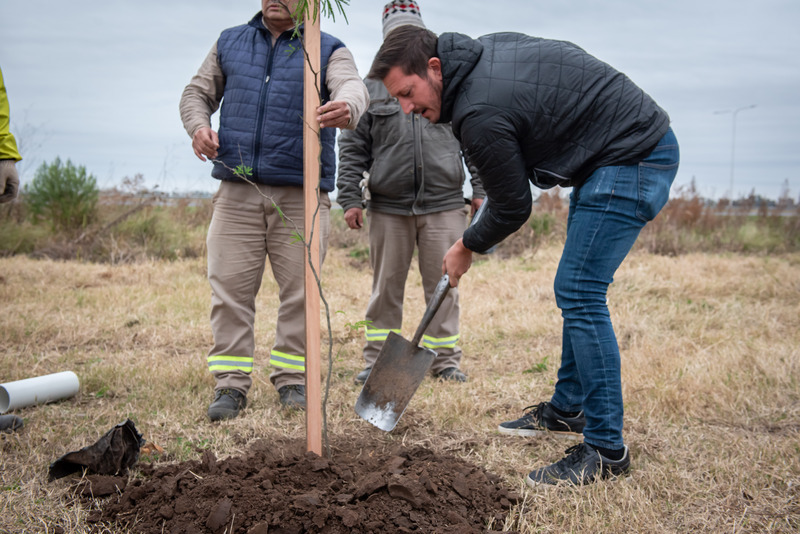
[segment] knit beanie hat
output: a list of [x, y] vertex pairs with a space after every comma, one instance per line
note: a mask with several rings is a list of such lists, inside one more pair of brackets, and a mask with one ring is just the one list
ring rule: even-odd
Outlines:
[[394, 29], [400, 26], [407, 25], [412, 25], [424, 28], [426, 27], [422, 20], [418, 3], [414, 1], [393, 1], [385, 5], [383, 12], [383, 35], [384, 39]]

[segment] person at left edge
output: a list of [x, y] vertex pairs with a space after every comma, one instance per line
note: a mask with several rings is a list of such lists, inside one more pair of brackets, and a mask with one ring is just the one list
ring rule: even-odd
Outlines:
[[[0, 69], [0, 203], [12, 202], [17, 195], [19, 186], [19, 179], [15, 164], [21, 159], [14, 136], [10, 131], [10, 110], [3, 78], [2, 71]], [[0, 432], [14, 432], [23, 426], [23, 420], [18, 416], [11, 414], [0, 415]]]
[[[12, 202], [17, 196], [19, 185], [18, 173], [15, 166], [16, 162], [22, 159], [18, 151], [15, 138], [10, 131], [10, 111], [2, 71], [0, 69], [0, 203]], [[21, 428], [24, 424], [21, 418], [12, 414], [0, 415], [0, 432], [12, 432]]]
[[[215, 397], [207, 412], [212, 421], [236, 417], [246, 405], [246, 397], [251, 386], [255, 346], [254, 327], [255, 301], [268, 258], [278, 288], [280, 301], [275, 338], [269, 361], [274, 368], [270, 378], [283, 406], [305, 409], [304, 245], [293, 238], [294, 232], [304, 233], [303, 156], [303, 80], [305, 57], [301, 40], [294, 32], [298, 0], [261, 0], [261, 10], [246, 24], [224, 30], [182, 95], [179, 112], [197, 158], [213, 162], [212, 176], [221, 182], [213, 200], [214, 210], [208, 233], [208, 277], [212, 291], [211, 327], [215, 341], [207, 356], [208, 367], [215, 379]], [[368, 92], [356, 68], [352, 54], [338, 38], [322, 32], [320, 82], [322, 101], [316, 118], [321, 128], [320, 227], [315, 233], [320, 242], [320, 259], [324, 260], [330, 225], [328, 192], [334, 189], [336, 128], [355, 128], [368, 103]], [[218, 133], [211, 128], [210, 116], [221, 106]], [[234, 172], [240, 166], [253, 169], [247, 182]]]
[[19, 153], [14, 135], [10, 131], [10, 108], [7, 97], [2, 71], [0, 69], [0, 203], [5, 203], [13, 201], [17, 197], [19, 186], [19, 177], [16, 168], [16, 162], [22, 159]]

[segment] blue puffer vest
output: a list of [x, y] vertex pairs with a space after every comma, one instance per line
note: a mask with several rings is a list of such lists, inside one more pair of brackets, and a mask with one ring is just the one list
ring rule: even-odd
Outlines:
[[[253, 168], [251, 180], [260, 184], [298, 186], [303, 186], [303, 77], [305, 58], [300, 40], [292, 37], [292, 30], [283, 33], [272, 47], [271, 36], [263, 24], [260, 11], [248, 24], [230, 28], [222, 32], [217, 43], [218, 61], [225, 76], [225, 86], [220, 115], [218, 162], [215, 162], [212, 177], [229, 181], [242, 181], [231, 171], [240, 165]], [[336, 129], [325, 128], [321, 130], [321, 171], [320, 190], [328, 192], [334, 189], [335, 161], [334, 149]], [[325, 67], [332, 53], [345, 45], [333, 36], [321, 33], [321, 84], [324, 102], [329, 99], [326, 87]]]

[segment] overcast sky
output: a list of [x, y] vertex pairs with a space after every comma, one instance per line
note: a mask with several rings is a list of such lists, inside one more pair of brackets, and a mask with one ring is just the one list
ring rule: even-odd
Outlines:
[[[493, 32], [512, 31], [573, 42], [627, 74], [669, 112], [680, 143], [682, 160], [675, 186], [685, 188], [694, 179], [699, 193], [711, 199], [729, 195], [732, 163], [735, 199], [752, 191], [776, 199], [787, 184], [794, 199], [800, 196], [800, 4], [797, 0], [763, 0], [759, 2], [732, 2], [728, 0], [491, 0], [420, 0], [424, 23], [436, 33], [456, 31], [474, 37]], [[31, 180], [38, 165], [57, 156], [85, 166], [103, 188], [119, 186], [124, 178], [142, 174], [148, 187], [167, 192], [193, 190], [214, 191], [219, 183], [210, 176], [211, 164], [196, 160], [178, 114], [179, 96], [224, 28], [247, 22], [260, 8], [260, 0], [106, 0], [102, 1], [2, 0], [0, 4], [0, 61], [11, 105], [11, 123], [25, 160], [20, 166], [24, 183]], [[322, 19], [322, 30], [340, 37], [353, 52], [360, 73], [365, 76], [381, 40], [382, 0], [351, 0], [345, 8], [348, 22], [340, 16]]]

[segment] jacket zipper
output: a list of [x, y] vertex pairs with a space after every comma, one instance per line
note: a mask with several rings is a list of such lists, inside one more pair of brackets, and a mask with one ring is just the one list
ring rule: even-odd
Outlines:
[[413, 145], [414, 149], [413, 151], [414, 157], [413, 165], [414, 181], [414, 200], [412, 204], [412, 214], [416, 215], [418, 211], [418, 202], [422, 196], [424, 184], [423, 176], [419, 169], [422, 164], [422, 160], [421, 145], [422, 141], [421, 128], [421, 121], [416, 113], [411, 113]]
[[259, 108], [257, 120], [257, 126], [253, 150], [253, 175], [257, 174], [260, 163], [260, 153], [262, 141], [261, 137], [262, 135], [264, 116], [266, 112], [266, 108], [265, 103], [270, 86], [271, 73], [275, 51], [278, 47], [278, 43], [282, 37], [282, 35], [277, 38], [274, 47], [272, 44], [271, 37], [265, 33], [262, 33], [266, 41], [269, 48], [269, 58], [265, 68], [264, 79], [264, 84], [262, 87], [259, 98]]

